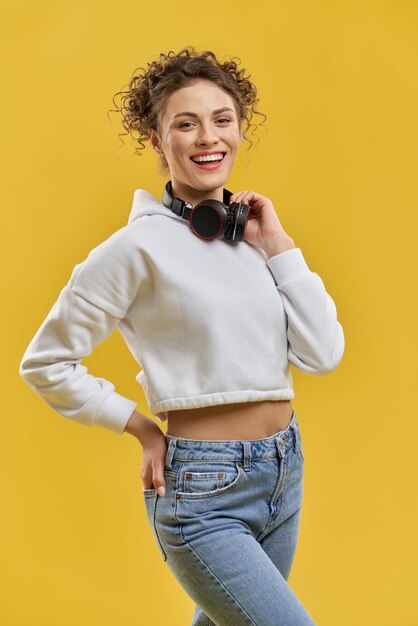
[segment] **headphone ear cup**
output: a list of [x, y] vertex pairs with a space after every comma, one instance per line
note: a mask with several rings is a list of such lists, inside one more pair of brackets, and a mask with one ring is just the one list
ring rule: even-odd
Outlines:
[[212, 199], [208, 199], [200, 202], [192, 209], [190, 216], [190, 225], [193, 232], [202, 239], [211, 240], [222, 236], [225, 231], [228, 219], [228, 209], [222, 202]]
[[230, 227], [228, 231], [228, 236], [225, 235], [225, 238], [231, 239], [233, 241], [242, 241], [243, 239], [245, 228], [247, 223], [250, 206], [249, 205], [237, 202], [233, 202], [228, 209], [230, 213]]

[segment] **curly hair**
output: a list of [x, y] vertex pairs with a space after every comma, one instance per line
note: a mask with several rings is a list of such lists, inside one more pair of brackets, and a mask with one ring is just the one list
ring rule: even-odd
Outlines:
[[[192, 46], [188, 46], [176, 53], [171, 50], [167, 54], [161, 53], [158, 59], [148, 63], [148, 69], [141, 67], [135, 69], [126, 90], [117, 91], [112, 100], [116, 108], [108, 111], [121, 113], [123, 118], [121, 124], [126, 131], [117, 135], [130, 135], [139, 145], [134, 152], [139, 156], [145, 147], [144, 140], [149, 140], [149, 130], [153, 129], [160, 134], [160, 120], [167, 100], [173, 92], [200, 79], [211, 81], [228, 93], [234, 101], [240, 123], [246, 121], [246, 127], [242, 136], [252, 145], [254, 144], [245, 135], [250, 126], [258, 126], [250, 123], [253, 113], [260, 115], [266, 120], [266, 116], [255, 109], [255, 105], [259, 102], [255, 85], [249, 80], [250, 74], [245, 77], [245, 68], [239, 69], [236, 60], [241, 63], [240, 57], [233, 57], [229, 60], [221, 63], [212, 51], [204, 51], [200, 53]], [[165, 175], [169, 170], [165, 155], [160, 155], [160, 172]], [[115, 98], [121, 96], [120, 106], [116, 105]], [[135, 139], [135, 132], [140, 136]], [[263, 120], [259, 126], [265, 125]]]

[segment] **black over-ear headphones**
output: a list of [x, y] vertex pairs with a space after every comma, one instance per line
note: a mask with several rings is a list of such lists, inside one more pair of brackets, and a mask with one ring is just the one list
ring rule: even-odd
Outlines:
[[224, 239], [234, 241], [241, 241], [243, 238], [248, 217], [249, 205], [236, 202], [228, 203], [232, 194], [233, 193], [224, 188], [223, 193], [223, 202], [213, 199], [207, 199], [200, 202], [193, 207], [190, 203], [173, 196], [171, 179], [165, 185], [162, 197], [162, 201], [164, 205], [178, 215], [189, 221], [190, 226], [192, 231], [199, 237], [206, 240], [210, 240], [224, 236]]

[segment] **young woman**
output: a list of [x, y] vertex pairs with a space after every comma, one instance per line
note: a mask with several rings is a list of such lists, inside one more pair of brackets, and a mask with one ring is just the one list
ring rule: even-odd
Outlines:
[[[191, 47], [163, 55], [132, 77], [121, 108], [125, 130], [138, 132], [141, 149], [148, 138], [160, 158], [161, 172], [170, 174], [171, 198], [160, 201], [144, 189], [136, 190], [128, 223], [94, 249], [83, 262], [76, 265], [66, 286], [25, 352], [19, 371], [24, 380], [57, 412], [81, 424], [103, 426], [119, 434], [126, 432], [138, 438], [143, 450], [143, 495], [148, 517], [162, 558], [196, 604], [193, 626], [300, 626], [315, 623], [287, 583], [297, 543], [303, 492], [302, 484], [304, 460], [299, 424], [291, 404], [294, 394], [289, 362], [306, 373], [321, 374], [335, 369], [344, 355], [344, 337], [334, 304], [318, 274], [310, 270], [300, 250], [283, 228], [270, 199], [248, 188], [232, 194], [224, 188], [245, 135], [242, 125], [255, 111], [256, 89], [233, 60], [221, 63], [212, 52], [199, 53]], [[138, 403], [117, 393], [112, 382], [91, 375], [80, 361], [118, 327], [142, 370], [138, 376], [153, 414], [168, 424], [166, 436], [154, 420], [135, 410]], [[221, 236], [206, 240], [196, 235], [187, 219], [171, 208], [173, 197], [194, 206], [206, 199], [246, 204], [249, 208], [244, 234], [237, 240]]]

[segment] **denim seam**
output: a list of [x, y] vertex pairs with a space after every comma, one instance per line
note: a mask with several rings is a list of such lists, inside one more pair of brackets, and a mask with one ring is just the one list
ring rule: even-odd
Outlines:
[[267, 521], [261, 532], [256, 538], [257, 542], [260, 542], [269, 532], [271, 527], [280, 514], [283, 507], [283, 502], [285, 491], [286, 481], [288, 474], [288, 459], [287, 454], [285, 451], [282, 457], [278, 457], [278, 469], [279, 471], [277, 479], [270, 501], [270, 506], [274, 499], [277, 507], [274, 516], [270, 513]]
[[304, 455], [301, 443], [298, 439], [297, 444], [297, 448], [299, 453], [302, 458], [303, 461], [304, 459]]
[[156, 523], [156, 509], [158, 501], [159, 495], [157, 491], [153, 510], [153, 522], [154, 528], [158, 543], [161, 549], [162, 555], [165, 562], [167, 560], [167, 556], [161, 542], [157, 528]]
[[252, 626], [258, 626], [251, 618], [245, 610], [230, 591], [224, 586], [222, 582], [214, 573], [210, 568], [204, 561], [188, 541], [185, 540], [182, 532], [183, 538], [187, 546], [194, 554], [200, 562], [207, 570], [219, 584], [220, 586], [226, 593], [235, 603], [238, 608], [239, 608], [249, 621]]

